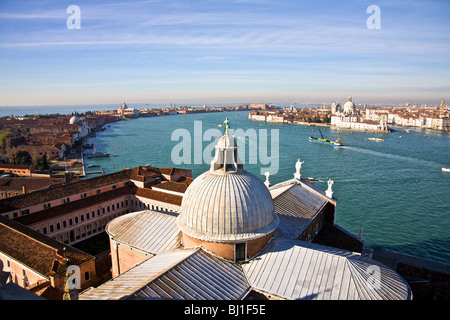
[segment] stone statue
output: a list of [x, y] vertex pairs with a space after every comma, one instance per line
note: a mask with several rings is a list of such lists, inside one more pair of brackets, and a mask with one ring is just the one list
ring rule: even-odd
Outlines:
[[301, 169], [304, 162], [305, 161], [301, 162], [299, 158], [298, 160], [295, 167], [296, 167], [296, 173], [294, 175], [295, 179], [300, 179], [301, 177]]
[[228, 129], [230, 129], [230, 122], [228, 117], [227, 117], [223, 124], [225, 136], [226, 135], [228, 134]]
[[332, 198], [333, 194], [332, 187], [334, 183], [334, 181], [330, 179], [329, 178], [328, 184], [328, 188], [326, 192], [327, 197]]
[[265, 172], [266, 180], [264, 183], [267, 187], [268, 189], [270, 186], [270, 179], [269, 181], [270, 176], [270, 172]]

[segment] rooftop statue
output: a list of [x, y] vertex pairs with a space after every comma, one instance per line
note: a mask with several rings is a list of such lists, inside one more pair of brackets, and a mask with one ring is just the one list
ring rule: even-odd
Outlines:
[[228, 134], [228, 129], [230, 129], [230, 122], [228, 117], [227, 117], [223, 124], [225, 136], [226, 135]]

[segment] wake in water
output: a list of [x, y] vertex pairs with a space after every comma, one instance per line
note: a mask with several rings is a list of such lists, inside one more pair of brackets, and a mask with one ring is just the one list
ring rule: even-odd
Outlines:
[[423, 165], [433, 167], [439, 168], [439, 171], [443, 166], [443, 165], [433, 161], [431, 161], [415, 158], [398, 155], [387, 153], [380, 152], [368, 149], [361, 148], [348, 146], [342, 146], [341, 149], [344, 149], [352, 151], [357, 152], [373, 155], [380, 157], [384, 157], [387, 158], [400, 160], [412, 162]]

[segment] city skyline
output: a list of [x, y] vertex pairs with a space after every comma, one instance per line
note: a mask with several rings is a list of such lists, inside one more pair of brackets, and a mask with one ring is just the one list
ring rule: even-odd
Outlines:
[[[450, 24], [447, 19], [450, 3], [436, 0], [424, 1], [313, 1], [235, 0], [224, 3], [220, 1], [137, 1], [133, 2], [87, 1], [42, 1], [2, 1], [0, 6], [0, 106], [116, 104], [126, 101], [130, 104], [148, 103], [152, 104], [264, 103], [343, 102], [349, 94], [354, 96], [357, 103], [426, 103], [438, 105], [443, 98], [447, 100], [450, 92]], [[380, 8], [380, 29], [368, 29], [367, 21], [372, 15], [367, 9], [374, 4]], [[69, 28], [73, 13], [68, 8], [72, 5], [79, 7], [79, 28]]]

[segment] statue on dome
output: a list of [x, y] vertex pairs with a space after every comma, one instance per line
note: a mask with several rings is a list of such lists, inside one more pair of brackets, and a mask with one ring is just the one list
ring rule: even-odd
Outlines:
[[227, 117], [223, 124], [225, 136], [226, 135], [228, 134], [228, 129], [230, 129], [230, 122], [228, 117]]

